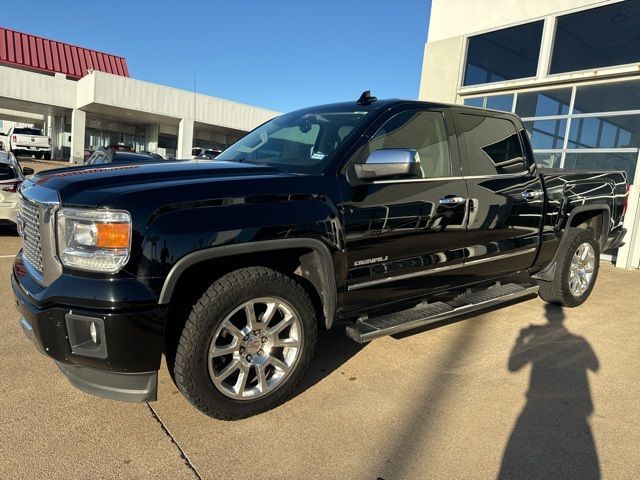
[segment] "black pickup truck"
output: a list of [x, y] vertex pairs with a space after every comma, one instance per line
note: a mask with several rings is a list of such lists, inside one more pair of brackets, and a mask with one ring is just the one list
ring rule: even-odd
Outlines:
[[358, 101], [314, 107], [279, 116], [252, 131], [213, 160], [71, 167], [40, 173], [22, 184], [19, 223], [24, 246], [14, 260], [12, 284], [23, 328], [39, 349], [52, 358], [74, 386], [96, 395], [124, 401], [155, 401], [162, 354], [177, 386], [193, 405], [210, 416], [230, 420], [268, 410], [288, 398], [308, 367], [320, 330], [340, 327], [358, 343], [538, 293], [546, 301], [574, 308], [588, 298], [597, 277], [600, 252], [621, 245], [627, 189], [625, 173], [537, 169], [522, 121], [512, 114], [460, 106], [397, 100], [377, 100], [366, 93]]

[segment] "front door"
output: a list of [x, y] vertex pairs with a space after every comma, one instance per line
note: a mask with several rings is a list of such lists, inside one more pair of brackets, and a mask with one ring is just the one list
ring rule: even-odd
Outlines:
[[465, 252], [465, 276], [467, 282], [475, 282], [490, 277], [495, 277], [526, 270], [533, 264], [539, 245], [544, 202], [543, 187], [533, 160], [525, 155], [521, 135], [511, 116], [497, 113], [488, 116], [457, 110], [455, 114], [456, 125], [461, 135], [460, 147], [463, 159], [463, 173], [469, 194], [469, 214], [467, 230], [467, 244]]
[[345, 302], [347, 309], [385, 303], [458, 283], [462, 274], [465, 239], [467, 189], [461, 176], [455, 137], [446, 133], [453, 131], [449, 112], [441, 110], [425, 110], [406, 106], [400, 110], [389, 112], [369, 141], [355, 155], [354, 163], [364, 162], [371, 151], [392, 148], [407, 148], [416, 150], [420, 156], [421, 178], [380, 180], [369, 182], [351, 182], [344, 206], [348, 277]]

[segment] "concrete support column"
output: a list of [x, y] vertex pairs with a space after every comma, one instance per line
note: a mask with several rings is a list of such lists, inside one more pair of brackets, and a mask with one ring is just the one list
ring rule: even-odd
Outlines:
[[178, 132], [176, 159], [190, 159], [193, 145], [194, 131], [194, 120], [191, 119], [184, 118], [180, 120]]
[[159, 126], [158, 124], [152, 124], [145, 127], [145, 150], [152, 152], [157, 153], [158, 146]]
[[624, 222], [624, 226], [627, 230], [624, 240], [625, 244], [618, 249], [616, 260], [616, 267], [626, 269], [640, 268], [640, 240], [639, 236], [640, 224], [640, 190], [637, 185], [631, 185], [629, 196], [627, 203], [627, 210]]
[[71, 156], [70, 161], [74, 163], [82, 164], [84, 160], [86, 115], [86, 112], [79, 109], [73, 109], [71, 117]]

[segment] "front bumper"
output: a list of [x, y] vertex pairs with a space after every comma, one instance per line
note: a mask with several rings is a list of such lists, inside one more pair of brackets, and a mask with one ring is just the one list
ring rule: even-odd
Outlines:
[[[39, 351], [52, 358], [73, 385], [85, 392], [110, 399], [133, 402], [154, 401], [157, 394], [157, 373], [161, 360], [166, 309], [162, 306], [145, 304], [136, 308], [136, 303], [132, 298], [132, 289], [127, 289], [130, 295], [118, 303], [118, 296], [114, 296], [114, 280], [88, 280], [64, 274], [50, 286], [39, 291], [30, 277], [23, 268], [21, 256], [17, 255], [12, 278], [12, 287], [23, 330]], [[99, 344], [105, 348], [87, 348], [86, 336], [80, 330], [82, 321], [92, 321], [98, 326]], [[93, 298], [82, 298], [84, 293], [90, 294], [93, 289], [83, 290], [77, 287], [76, 282], [88, 283], [95, 282], [93, 286], [113, 301], [112, 308], [103, 308], [102, 302], [95, 302], [99, 295], [98, 291], [93, 290]], [[55, 295], [62, 291], [77, 295], [72, 302]], [[95, 303], [99, 303], [102, 308], [96, 308]]]

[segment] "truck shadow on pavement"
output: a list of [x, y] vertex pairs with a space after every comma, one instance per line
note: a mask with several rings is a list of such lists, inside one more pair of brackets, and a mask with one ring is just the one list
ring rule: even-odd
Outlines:
[[294, 398], [308, 389], [311, 388], [340, 367], [364, 348], [367, 344], [359, 344], [350, 339], [343, 334], [343, 329], [339, 327], [332, 331], [326, 332], [320, 338], [316, 347], [316, 351], [314, 355], [308, 370], [299, 385], [294, 392]]
[[588, 418], [593, 411], [588, 376], [588, 370], [595, 372], [599, 369], [598, 360], [591, 346], [585, 339], [570, 332], [564, 325], [564, 313], [562, 307], [546, 304], [546, 325], [531, 325], [521, 330], [509, 357], [508, 370], [513, 373], [531, 363], [531, 373], [526, 405], [519, 416], [506, 446], [498, 479], [574, 478], [583, 480], [600, 478], [599, 462], [595, 444]]

